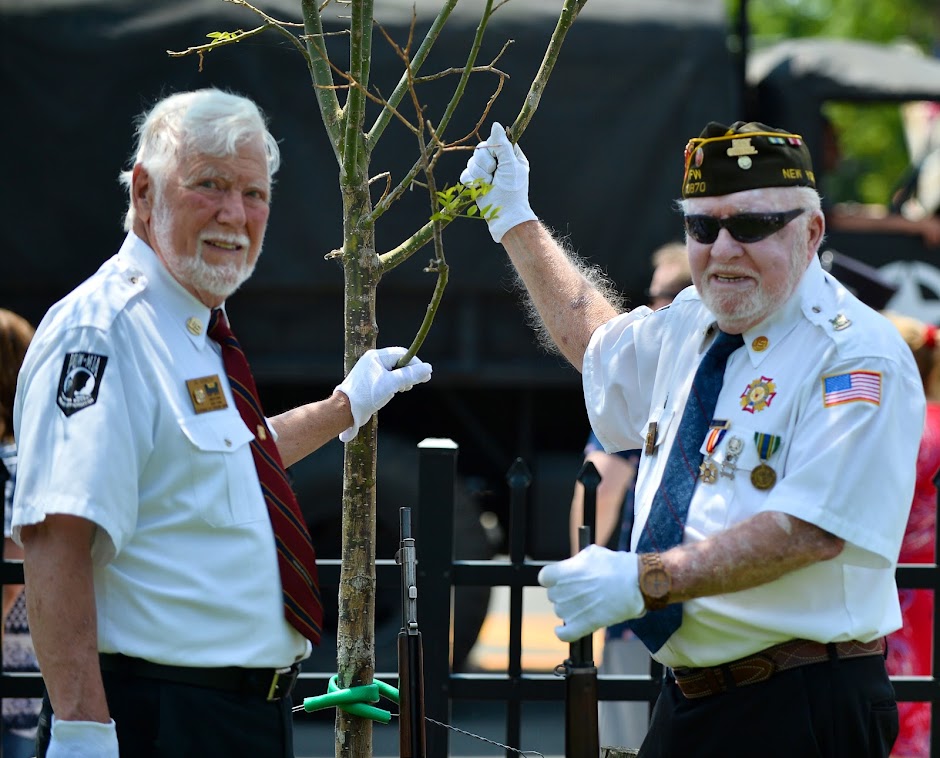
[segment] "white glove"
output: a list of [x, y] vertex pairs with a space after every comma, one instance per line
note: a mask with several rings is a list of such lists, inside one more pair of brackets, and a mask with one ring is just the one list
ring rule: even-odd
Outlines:
[[603, 627], [644, 615], [645, 603], [639, 588], [637, 554], [630, 552], [614, 551], [592, 544], [582, 550], [574, 557], [543, 567], [538, 576], [539, 583], [548, 589], [548, 598], [553, 604], [556, 615], [564, 620], [564, 624], [555, 628], [556, 636], [564, 642], [573, 642]]
[[107, 724], [90, 721], [66, 721], [57, 719], [53, 716], [50, 741], [45, 758], [119, 758], [119, 749], [115, 723], [113, 719]]
[[478, 179], [492, 185], [490, 191], [476, 200], [481, 210], [487, 206], [499, 209], [495, 218], [488, 218], [487, 223], [492, 237], [498, 244], [509, 229], [525, 221], [538, 219], [529, 206], [528, 192], [529, 164], [520, 146], [511, 144], [504, 129], [498, 122], [494, 122], [488, 139], [477, 146], [460, 177], [460, 183], [469, 184]]
[[395, 393], [411, 389], [415, 384], [426, 382], [431, 378], [432, 366], [413, 357], [405, 367], [391, 371], [394, 364], [408, 351], [403, 346], [369, 350], [358, 360], [343, 382], [335, 388], [346, 394], [349, 399], [354, 424], [340, 434], [339, 439], [345, 443], [354, 439], [359, 429], [373, 414], [386, 405]]

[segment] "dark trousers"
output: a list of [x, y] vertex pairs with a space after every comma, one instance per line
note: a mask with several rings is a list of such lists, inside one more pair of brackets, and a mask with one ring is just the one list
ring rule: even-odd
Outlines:
[[639, 758], [752, 758], [756, 756], [763, 758], [888, 758], [899, 729], [895, 695], [881, 656], [836, 660], [786, 670], [761, 683], [737, 688], [721, 694], [695, 699], [684, 699], [673, 677], [668, 675], [653, 712], [649, 731], [639, 753]]
[[[238, 695], [211, 689], [109, 672], [102, 672], [110, 713], [116, 722], [121, 758], [293, 758], [291, 698], [270, 702], [259, 696]], [[48, 743], [48, 726], [51, 710], [47, 696], [43, 704], [37, 755], [42, 758]]]

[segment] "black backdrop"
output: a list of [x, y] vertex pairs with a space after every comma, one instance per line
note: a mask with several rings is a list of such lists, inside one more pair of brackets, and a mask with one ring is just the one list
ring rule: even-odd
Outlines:
[[[322, 256], [341, 242], [341, 207], [335, 159], [327, 143], [304, 62], [286, 40], [274, 31], [207, 55], [200, 73], [197, 58], [170, 59], [165, 52], [205, 42], [207, 32], [253, 28], [258, 22], [250, 11], [216, 0], [0, 0], [0, 87], [3, 92], [0, 304], [37, 322], [49, 306], [92, 272], [120, 246], [126, 200], [116, 178], [132, 151], [134, 118], [165, 93], [212, 85], [250, 95], [265, 109], [283, 153], [266, 244], [254, 278], [229, 302], [233, 324], [251, 360], [268, 413], [329, 392], [342, 373], [342, 271]], [[590, 0], [569, 33], [549, 86], [522, 144], [532, 164], [532, 207], [577, 250], [604, 268], [634, 302], [643, 302], [651, 250], [682, 232], [672, 202], [679, 192], [684, 144], [710, 120], [734, 121], [738, 99], [721, 0]], [[565, 514], [587, 427], [577, 372], [536, 346], [511, 289], [504, 255], [479, 222], [457, 222], [444, 231], [451, 281], [421, 357], [434, 363], [434, 380], [383, 409], [379, 429], [412, 443], [426, 436], [452, 437], [461, 445], [460, 471], [482, 507], [505, 515], [502, 477], [516, 455], [525, 456], [539, 476], [535, 491], [543, 519], [533, 520], [533, 555], [565, 552]], [[554, 26], [562, 1], [514, 0], [495, 14], [480, 62], [487, 62], [509, 38], [515, 40], [498, 64], [512, 76], [492, 115], [504, 123], [513, 123]], [[384, 278], [378, 292], [379, 345], [409, 344], [424, 312], [434, 281], [421, 271], [430, 256], [423, 251]], [[479, 16], [480, 0], [463, 0], [423, 71], [462, 64]], [[332, 450], [295, 466], [301, 502], [336, 513], [333, 495], [321, 506], [327, 487], [335, 491], [338, 455]], [[393, 248], [429, 217], [428, 197], [417, 190], [378, 222], [379, 251]], [[393, 122], [372, 158], [373, 173], [388, 170], [397, 178], [414, 161], [413, 137]], [[401, 74], [401, 64], [376, 32], [371, 81], [387, 94]], [[493, 77], [476, 77], [449, 133], [456, 136], [472, 123], [493, 88]], [[376, 0], [376, 17], [401, 44], [406, 40], [412, 2]], [[449, 94], [450, 81], [422, 89], [428, 117], [436, 121]], [[299, 19], [299, 0], [260, 3], [279, 18]], [[439, 182], [455, 182], [466, 159], [459, 153], [440, 166]], [[421, 0], [417, 7], [419, 27], [429, 24], [440, 2]]]

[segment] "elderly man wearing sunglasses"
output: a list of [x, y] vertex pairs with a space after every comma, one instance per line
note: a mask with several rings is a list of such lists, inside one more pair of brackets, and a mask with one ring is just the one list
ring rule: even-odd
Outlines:
[[492, 185], [479, 204], [500, 210], [487, 222], [494, 240], [503, 244], [529, 294], [544, 334], [581, 373], [590, 423], [607, 452], [641, 447], [631, 551], [611, 551], [595, 545], [541, 571], [539, 579], [563, 622], [555, 632], [565, 642], [626, 619], [667, 671], [640, 756], [888, 756], [898, 731], [897, 708], [884, 663], [884, 636], [901, 626], [894, 572], [913, 491], [917, 450], [926, 404], [915, 364], [895, 329], [822, 270], [816, 255], [826, 229], [808, 150], [800, 136], [755, 122], [729, 125], [711, 123], [686, 146], [681, 197], [693, 283], [667, 308], [617, 313], [609, 283], [556, 241], [528, 203], [528, 161], [498, 123], [472, 156], [460, 180]]

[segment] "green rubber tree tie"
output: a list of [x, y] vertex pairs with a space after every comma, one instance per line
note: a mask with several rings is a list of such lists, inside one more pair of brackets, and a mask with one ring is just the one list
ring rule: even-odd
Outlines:
[[329, 681], [327, 694], [305, 698], [302, 704], [305, 713], [332, 707], [337, 707], [352, 715], [388, 724], [391, 719], [391, 712], [368, 704], [377, 702], [383, 696], [397, 704], [399, 700], [399, 693], [397, 689], [377, 679], [372, 684], [340, 689], [337, 683], [338, 675], [333, 675]]

